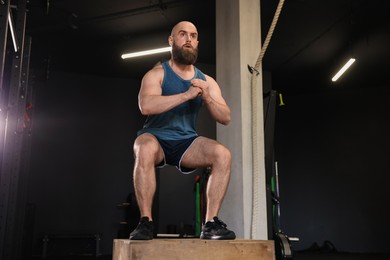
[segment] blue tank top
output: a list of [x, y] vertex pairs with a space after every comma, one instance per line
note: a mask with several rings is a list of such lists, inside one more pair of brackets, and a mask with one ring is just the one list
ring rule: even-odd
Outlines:
[[[203, 104], [202, 98], [197, 97], [196, 98], [183, 103], [172, 109], [163, 113], [155, 115], [149, 115], [146, 120], [142, 129], [138, 131], [138, 135], [145, 133], [150, 133], [163, 140], [178, 140], [185, 139], [197, 136], [196, 127], [197, 118], [199, 110]], [[190, 86], [191, 80], [184, 80], [174, 72], [167, 61], [161, 64], [164, 70], [164, 77], [161, 88], [162, 88], [162, 95], [165, 96], [173, 95], [186, 92]], [[195, 74], [193, 78], [198, 78], [206, 81], [205, 75], [200, 70], [195, 67]]]

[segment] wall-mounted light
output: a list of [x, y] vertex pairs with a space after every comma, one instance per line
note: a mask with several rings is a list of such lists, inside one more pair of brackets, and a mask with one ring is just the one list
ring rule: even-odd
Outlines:
[[337, 81], [339, 77], [341, 77], [346, 70], [356, 61], [354, 60], [356, 59], [352, 58], [336, 73], [336, 74], [332, 79], [333, 82]]
[[171, 47], [163, 47], [165, 48], [161, 48], [149, 50], [136, 52], [123, 54], [121, 56], [122, 59], [126, 59], [131, 58], [142, 56], [155, 54], [160, 53], [167, 52], [171, 51]]

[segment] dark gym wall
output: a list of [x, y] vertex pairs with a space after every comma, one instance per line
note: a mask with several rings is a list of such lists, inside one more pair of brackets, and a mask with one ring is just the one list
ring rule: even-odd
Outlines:
[[34, 232], [35, 230], [34, 251], [41, 254], [41, 239], [43, 234], [69, 234], [102, 233], [101, 252], [107, 254], [111, 254], [112, 239], [117, 236], [119, 221], [123, 220], [123, 212], [115, 206], [125, 201], [132, 187], [131, 177], [133, 164], [132, 159], [132, 146], [137, 130], [141, 127], [143, 118], [138, 109], [137, 98], [140, 82], [136, 80], [109, 78], [51, 71], [49, 79], [46, 84], [42, 84], [38, 89], [34, 113], [32, 154], [29, 193], [29, 202], [36, 207]]
[[390, 90], [388, 86], [341, 90], [343, 89], [331, 89], [327, 92], [302, 94], [284, 97], [285, 106], [277, 107], [276, 130], [276, 147], [279, 170], [281, 201], [281, 221], [282, 229], [287, 235], [299, 237], [301, 242], [293, 242], [293, 247], [300, 250], [307, 249], [315, 243], [320, 247], [328, 239], [339, 251], [354, 252], [390, 252], [388, 247], [390, 227], [387, 214], [390, 208], [388, 201], [389, 162], [390, 130], [388, 99]]

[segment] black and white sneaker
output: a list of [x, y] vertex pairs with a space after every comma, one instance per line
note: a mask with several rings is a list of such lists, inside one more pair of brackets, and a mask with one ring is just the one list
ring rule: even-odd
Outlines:
[[153, 238], [153, 222], [148, 220], [150, 219], [147, 217], [141, 217], [139, 223], [134, 231], [130, 233], [130, 235], [129, 239], [132, 240], [152, 240]]
[[232, 240], [236, 238], [236, 236], [234, 232], [226, 228], [227, 226], [225, 223], [220, 220], [216, 216], [212, 219], [215, 221], [209, 221], [205, 223], [202, 227], [201, 236], [200, 234], [200, 239], [221, 240]]

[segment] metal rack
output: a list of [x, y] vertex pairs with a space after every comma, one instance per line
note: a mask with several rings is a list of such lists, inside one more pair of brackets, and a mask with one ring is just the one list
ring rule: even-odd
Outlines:
[[31, 37], [25, 35], [27, 7], [27, 0], [18, 0], [16, 6], [11, 6], [10, 0], [0, 0], [0, 44], [1, 48], [0, 55], [0, 242], [0, 259], [21, 259], [25, 211], [26, 207], [28, 162], [29, 154], [29, 126], [31, 119], [29, 114], [26, 110], [27, 106], [31, 107], [32, 89], [28, 85], [31, 42]]

